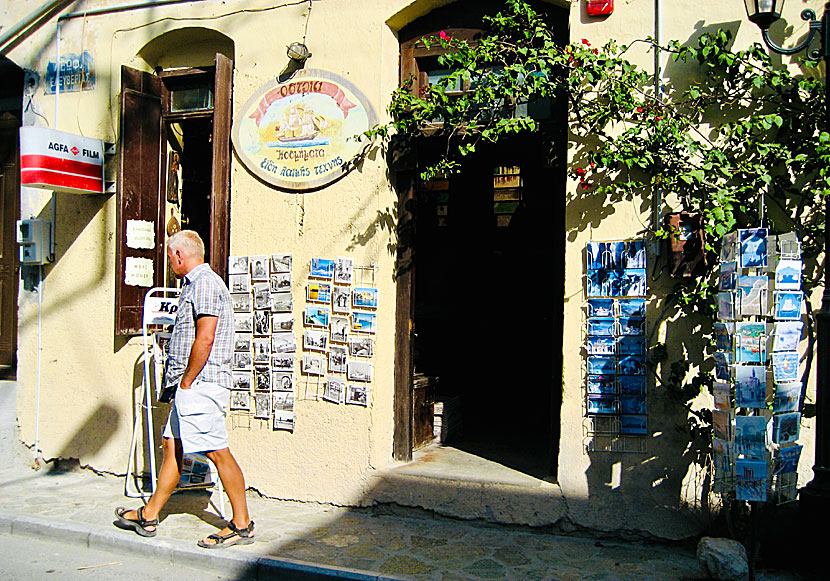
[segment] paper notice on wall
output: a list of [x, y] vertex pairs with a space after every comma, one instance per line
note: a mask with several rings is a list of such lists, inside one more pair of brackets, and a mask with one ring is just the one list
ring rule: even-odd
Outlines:
[[125, 284], [130, 286], [153, 287], [154, 269], [152, 259], [136, 257], [127, 257], [125, 261]]
[[150, 221], [138, 220], [127, 220], [126, 229], [126, 244], [128, 248], [137, 249], [151, 249], [155, 248], [155, 238], [154, 223]]

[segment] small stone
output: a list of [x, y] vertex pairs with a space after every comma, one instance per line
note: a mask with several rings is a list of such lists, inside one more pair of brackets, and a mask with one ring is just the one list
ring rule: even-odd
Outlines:
[[749, 579], [749, 566], [746, 551], [743, 545], [737, 541], [731, 539], [708, 537], [703, 537], [699, 542], [697, 548], [697, 556], [699, 565], [704, 574], [710, 578], [722, 581], [744, 581]]

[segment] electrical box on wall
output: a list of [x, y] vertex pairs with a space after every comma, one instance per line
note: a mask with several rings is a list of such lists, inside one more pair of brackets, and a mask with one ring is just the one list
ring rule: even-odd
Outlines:
[[614, 0], [586, 0], [587, 8], [587, 14], [590, 16], [600, 16], [612, 14], [614, 9]]
[[51, 260], [50, 252], [51, 242], [51, 222], [47, 220], [36, 219], [17, 220], [17, 242], [20, 246], [19, 260], [22, 264], [31, 265], [41, 265], [49, 263]]

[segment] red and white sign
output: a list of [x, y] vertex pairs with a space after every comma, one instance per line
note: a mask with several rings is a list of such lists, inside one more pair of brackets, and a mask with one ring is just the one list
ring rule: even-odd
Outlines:
[[103, 141], [41, 127], [20, 127], [21, 185], [70, 193], [104, 193], [103, 169], [104, 151]]

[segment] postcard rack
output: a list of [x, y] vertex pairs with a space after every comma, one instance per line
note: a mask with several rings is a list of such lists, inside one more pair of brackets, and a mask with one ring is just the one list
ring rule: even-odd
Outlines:
[[586, 452], [619, 452], [642, 453], [647, 451], [647, 387], [646, 364], [647, 343], [646, 308], [647, 284], [645, 240], [641, 239], [616, 241], [589, 241], [586, 250], [586, 298], [583, 332], [585, 340], [583, 407], [583, 437]]
[[715, 354], [715, 383], [713, 389], [713, 440], [714, 491], [721, 494], [734, 494], [738, 500], [783, 503], [794, 501], [797, 495], [797, 467], [802, 447], [798, 442], [801, 419], [799, 407], [803, 388], [799, 373], [804, 299], [801, 284], [802, 265], [800, 244], [794, 233], [773, 235], [765, 228], [752, 228], [730, 233], [723, 237], [717, 299], [718, 319], [714, 327]]

